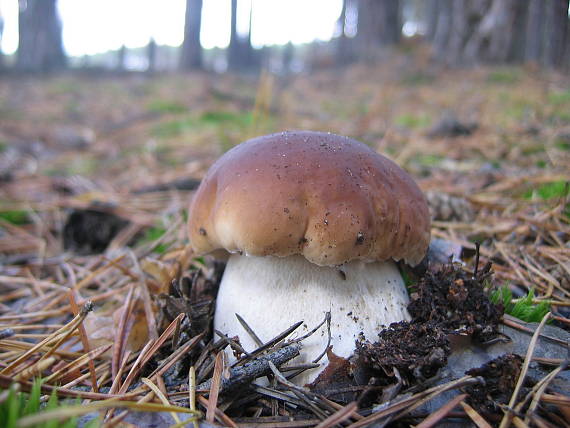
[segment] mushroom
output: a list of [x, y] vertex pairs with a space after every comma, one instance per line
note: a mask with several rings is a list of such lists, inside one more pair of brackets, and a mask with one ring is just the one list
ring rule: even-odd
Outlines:
[[[217, 297], [214, 327], [225, 334], [239, 336], [242, 346], [249, 351], [258, 348], [234, 315], [239, 313], [262, 341], [268, 341], [298, 321], [304, 321], [302, 328], [307, 332], [322, 321], [327, 310], [331, 315], [331, 344], [336, 355], [347, 358], [354, 352], [356, 339], [374, 339], [383, 326], [410, 318], [407, 309], [408, 297], [404, 282], [394, 261], [402, 260], [411, 265], [418, 264], [427, 252], [430, 236], [430, 219], [426, 199], [411, 177], [394, 163], [358, 141], [329, 133], [295, 131], [258, 137], [238, 145], [219, 158], [208, 171], [192, 200], [188, 221], [190, 243], [198, 255], [224, 250], [230, 254]], [[310, 362], [326, 348], [329, 335], [324, 327], [303, 342], [304, 347], [296, 363]], [[301, 384], [313, 381], [320, 369], [313, 369], [294, 379]]]

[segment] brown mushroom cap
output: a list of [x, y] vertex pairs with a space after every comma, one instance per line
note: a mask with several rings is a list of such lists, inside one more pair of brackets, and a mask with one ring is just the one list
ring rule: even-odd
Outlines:
[[244, 142], [227, 152], [213, 164], [198, 189], [191, 203], [189, 218], [189, 239], [196, 253], [205, 254], [222, 248], [231, 253], [260, 256], [272, 255], [285, 256], [300, 254], [313, 263], [319, 265], [339, 265], [352, 260], [376, 261], [389, 259], [402, 260], [414, 265], [421, 261], [427, 250], [430, 238], [430, 219], [426, 199], [411, 177], [397, 165], [358, 141], [329, 133], [298, 131], [267, 135]]

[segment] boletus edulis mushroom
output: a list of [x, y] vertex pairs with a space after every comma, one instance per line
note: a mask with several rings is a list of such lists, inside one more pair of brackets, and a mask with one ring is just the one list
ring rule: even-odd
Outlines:
[[[262, 136], [242, 143], [227, 152], [212, 165], [191, 201], [188, 224], [190, 242], [197, 255], [223, 250], [230, 254], [217, 297], [214, 327], [229, 336], [238, 335], [244, 348], [248, 351], [258, 348], [234, 315], [239, 313], [262, 341], [268, 341], [299, 320], [305, 332], [322, 321], [327, 310], [331, 315], [331, 344], [336, 355], [346, 358], [354, 352], [356, 340], [364, 336], [373, 341], [384, 325], [410, 318], [407, 309], [408, 297], [404, 282], [394, 261], [402, 260], [411, 265], [418, 264], [426, 254], [430, 238], [430, 219], [426, 199], [412, 178], [396, 164], [359, 141], [329, 133], [297, 131]], [[324, 327], [303, 342], [302, 354], [296, 362], [307, 363], [323, 352], [329, 338]], [[313, 368], [294, 380], [301, 384], [312, 381], [321, 370]]]

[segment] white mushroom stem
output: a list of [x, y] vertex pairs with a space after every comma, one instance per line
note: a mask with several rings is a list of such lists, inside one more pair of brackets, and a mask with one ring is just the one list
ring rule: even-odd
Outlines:
[[[323, 267], [312, 264], [302, 256], [278, 257], [259, 257], [232, 255], [229, 260], [219, 290], [214, 322], [215, 328], [231, 336], [238, 335], [245, 350], [250, 351], [258, 348], [236, 318], [236, 313], [242, 317], [262, 341], [268, 341], [298, 321], [305, 321], [297, 331], [300, 337], [322, 322], [327, 311], [331, 311], [331, 343], [335, 354], [345, 358], [352, 355], [361, 333], [370, 341], [375, 341], [382, 328], [393, 322], [410, 319], [406, 308], [408, 301], [407, 292], [399, 271], [393, 262], [366, 263], [358, 261], [350, 262], [340, 267]], [[329, 339], [325, 325], [303, 342], [302, 354], [292, 362], [299, 364], [310, 362], [323, 352]], [[311, 383], [328, 363], [325, 355], [320, 368], [308, 371], [294, 379], [297, 384]]]

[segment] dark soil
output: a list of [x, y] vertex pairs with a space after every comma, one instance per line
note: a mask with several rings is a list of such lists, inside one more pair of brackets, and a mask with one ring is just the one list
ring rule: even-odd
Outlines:
[[121, 230], [129, 224], [129, 221], [118, 216], [112, 213], [112, 208], [108, 207], [102, 207], [99, 209], [94, 208], [82, 210], [78, 209], [70, 212], [63, 229], [63, 241], [65, 250], [74, 252], [83, 255], [102, 253]]
[[471, 276], [460, 268], [449, 263], [436, 271], [428, 270], [415, 287], [415, 291], [411, 295], [411, 300], [408, 309], [413, 319], [412, 323], [422, 323], [431, 322], [447, 333], [471, 334], [476, 341], [483, 343], [490, 341], [499, 336], [497, 329], [503, 314], [503, 308], [490, 302], [484, 288], [492, 273], [490, 265], [485, 266], [477, 276]]
[[[479, 384], [466, 388], [465, 392], [469, 394], [467, 402], [479, 412], [484, 414], [495, 413], [500, 413], [500, 405], [504, 405], [508, 403], [511, 397], [518, 379], [524, 358], [514, 354], [506, 354], [494, 360], [493, 360], [479, 368], [474, 368], [466, 373], [475, 377], [480, 376], [485, 380], [484, 384]], [[528, 388], [522, 388], [521, 396], [526, 395]]]
[[422, 380], [434, 376], [438, 370], [446, 365], [450, 349], [449, 342], [443, 329], [433, 322], [404, 322], [394, 323], [387, 329], [380, 332], [378, 341], [374, 343], [365, 342], [357, 345], [356, 356], [357, 366], [362, 369], [367, 369], [369, 373], [381, 382], [388, 380], [394, 381], [396, 376], [394, 369], [398, 370], [400, 377], [409, 385], [418, 380]]

